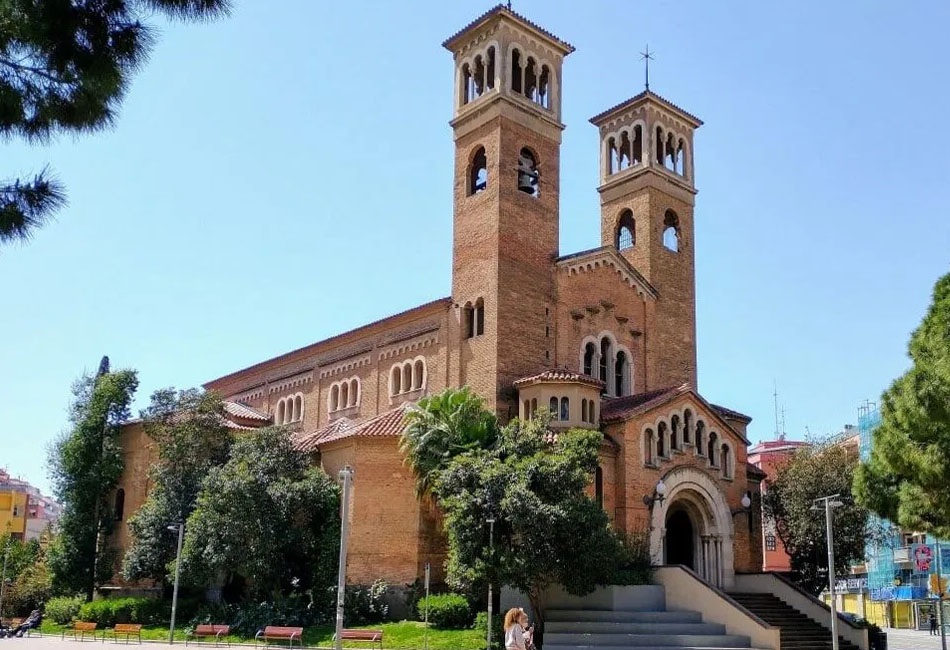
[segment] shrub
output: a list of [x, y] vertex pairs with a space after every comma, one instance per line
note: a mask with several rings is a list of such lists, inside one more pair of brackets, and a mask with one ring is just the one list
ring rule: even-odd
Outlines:
[[351, 586], [346, 588], [345, 597], [345, 626], [357, 626], [383, 622], [387, 617], [389, 608], [385, 600], [385, 596], [388, 586], [385, 581], [378, 579], [369, 586]]
[[[153, 598], [108, 598], [85, 603], [81, 606], [78, 616], [81, 620], [95, 622], [103, 627], [110, 627], [118, 623], [162, 624], [168, 621], [170, 614], [170, 602]], [[184, 601], [180, 600], [179, 605], [180, 609]]]
[[[504, 617], [504, 611], [499, 614], [494, 614], [492, 621], [492, 648], [496, 650], [502, 650], [504, 643], [504, 631], [503, 627]], [[472, 629], [476, 630], [487, 636], [487, 612], [478, 612], [475, 619]]]
[[426, 605], [428, 604], [428, 620], [433, 627], [439, 629], [463, 629], [468, 628], [472, 625], [473, 619], [471, 608], [466, 598], [460, 594], [448, 593], [450, 594], [433, 595], [419, 600], [418, 609], [421, 619], [425, 616]]
[[81, 607], [85, 602], [84, 596], [76, 596], [74, 597], [60, 597], [52, 598], [45, 604], [45, 617], [60, 625], [68, 624], [78, 617]]
[[619, 537], [621, 547], [619, 563], [614, 572], [612, 579], [612, 584], [623, 585], [640, 585], [651, 584], [653, 576], [652, 560], [650, 549], [649, 532], [637, 529]]

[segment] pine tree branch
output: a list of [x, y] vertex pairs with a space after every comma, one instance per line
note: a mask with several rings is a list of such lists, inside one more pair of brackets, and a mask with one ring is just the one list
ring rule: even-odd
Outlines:
[[50, 177], [45, 169], [29, 181], [15, 180], [0, 183], [0, 244], [16, 241], [24, 242], [30, 239], [36, 229], [41, 227], [50, 220], [53, 214], [66, 203], [64, 188], [56, 179]]

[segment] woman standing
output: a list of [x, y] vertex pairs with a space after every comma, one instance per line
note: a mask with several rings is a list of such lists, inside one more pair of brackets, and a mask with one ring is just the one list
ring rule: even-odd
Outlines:
[[510, 608], [506, 614], [504, 619], [505, 645], [506, 650], [526, 650], [531, 644], [531, 632], [526, 629], [528, 624], [528, 618], [526, 612], [520, 608]]

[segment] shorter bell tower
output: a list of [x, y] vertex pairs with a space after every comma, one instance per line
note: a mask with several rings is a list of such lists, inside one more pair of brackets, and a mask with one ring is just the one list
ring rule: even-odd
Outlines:
[[615, 247], [657, 290], [656, 319], [651, 334], [648, 386], [675, 386], [685, 383], [697, 388], [695, 302], [694, 227], [693, 215], [696, 191], [694, 181], [693, 136], [701, 121], [653, 92], [646, 91], [592, 118], [591, 122], [599, 128], [600, 154], [601, 245]]

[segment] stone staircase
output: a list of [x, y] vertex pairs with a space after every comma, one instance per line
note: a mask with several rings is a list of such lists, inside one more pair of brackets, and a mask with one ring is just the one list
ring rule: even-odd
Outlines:
[[750, 639], [746, 636], [726, 634], [724, 625], [704, 622], [700, 613], [689, 611], [665, 611], [665, 605], [652, 611], [632, 611], [585, 609], [547, 609], [543, 645], [544, 650], [591, 650], [598, 648], [645, 650], [684, 650], [700, 648], [719, 650], [750, 649]]
[[[781, 629], [781, 650], [831, 650], [833, 646], [830, 629], [816, 622], [774, 595], [762, 593], [730, 593], [731, 597], [748, 610], [767, 623]], [[860, 650], [857, 646], [839, 637], [839, 650]]]

